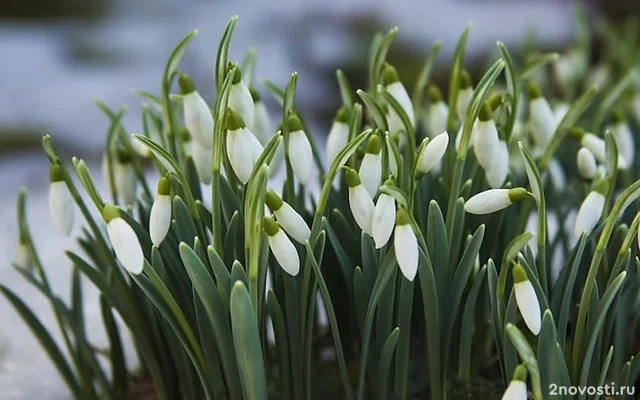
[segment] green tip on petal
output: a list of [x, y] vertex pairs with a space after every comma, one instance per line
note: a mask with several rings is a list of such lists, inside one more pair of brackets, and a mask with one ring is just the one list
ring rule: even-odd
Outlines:
[[302, 130], [303, 129], [302, 124], [300, 119], [297, 115], [293, 114], [288, 117], [287, 122], [287, 127], [289, 132], [293, 132]]
[[273, 218], [269, 217], [264, 217], [263, 220], [263, 228], [265, 232], [266, 232], [268, 236], [273, 236], [277, 234], [280, 228], [277, 222]]
[[383, 184], [385, 186], [391, 187], [395, 187], [396, 186], [395, 181], [393, 178], [387, 178]]
[[527, 198], [527, 197], [529, 193], [525, 188], [520, 187], [516, 187], [516, 188], [509, 189], [508, 194], [510, 200], [514, 203], [522, 201]]
[[234, 62], [228, 61], [227, 64], [227, 73], [228, 73], [235, 70], [232, 82], [234, 85], [239, 83], [242, 79], [242, 74], [240, 70]]
[[513, 380], [522, 381], [522, 382], [526, 382], [528, 372], [525, 365], [521, 364], [516, 367], [516, 368], [513, 375]]
[[471, 87], [471, 79], [469, 74], [466, 70], [462, 70], [460, 77], [460, 90], [465, 90]]
[[347, 168], [345, 175], [345, 178], [347, 183], [349, 187], [355, 187], [361, 184], [361, 181], [357, 171], [351, 168]]
[[397, 71], [394, 67], [387, 63], [385, 63], [383, 71], [383, 82], [384, 86], [387, 86], [391, 84], [399, 81], [399, 77]]
[[438, 103], [442, 101], [442, 96], [440, 90], [437, 86], [433, 85], [430, 85], [427, 90], [427, 95], [429, 102], [434, 103]]
[[284, 202], [274, 191], [270, 190], [266, 193], [265, 200], [265, 202], [271, 211], [274, 212], [280, 209]]
[[396, 218], [395, 222], [396, 226], [406, 225], [410, 224], [410, 220], [409, 216], [406, 211], [402, 208], [399, 208], [396, 213]]
[[618, 124], [623, 123], [625, 119], [624, 113], [620, 108], [616, 108], [612, 110], [611, 115], [611, 122], [614, 124]]
[[512, 272], [513, 276], [514, 283], [519, 283], [524, 282], [529, 280], [529, 279], [526, 272], [524, 268], [521, 264], [516, 264], [513, 268]]
[[50, 182], [57, 182], [62, 181], [64, 180], [64, 176], [62, 167], [58, 164], [52, 164], [49, 170], [49, 174]]
[[261, 100], [261, 98], [259, 93], [255, 88], [251, 88], [249, 89], [253, 102], [255, 103], [259, 103]]
[[339, 122], [347, 123], [349, 118], [349, 108], [346, 106], [342, 106], [337, 112], [335, 118], [334, 116], [334, 121]]
[[376, 135], [373, 135], [369, 138], [366, 149], [366, 153], [371, 154], [379, 154], [381, 150], [381, 146], [382, 146], [380, 138]]
[[479, 115], [478, 117], [480, 121], [488, 121], [492, 119], [492, 111], [490, 106], [488, 102], [484, 102], [480, 110]]
[[191, 136], [187, 127], [186, 126], [182, 126], [177, 129], [177, 137], [184, 143], [188, 142], [191, 140]]
[[181, 73], [178, 78], [178, 81], [181, 93], [184, 95], [189, 94], [195, 91], [195, 86], [192, 79], [189, 75], [183, 74]]
[[112, 220], [116, 218], [120, 217], [120, 213], [119, 209], [115, 206], [110, 204], [105, 204], [102, 210], [102, 216], [105, 222], [108, 223]]
[[226, 118], [226, 128], [230, 131], [234, 131], [240, 129], [245, 128], [246, 124], [240, 115], [232, 110], [228, 108]]
[[581, 127], [577, 126], [572, 128], [571, 128], [568, 134], [575, 139], [579, 141], [581, 140], [586, 133], [586, 131]]
[[538, 84], [534, 81], [531, 80], [526, 83], [526, 91], [527, 97], [531, 100], [538, 98], [542, 96], [541, 90]]
[[170, 195], [171, 188], [171, 184], [169, 179], [166, 177], [161, 177], [158, 183], [157, 190], [157, 194], [160, 195], [166, 195], [164, 196]]

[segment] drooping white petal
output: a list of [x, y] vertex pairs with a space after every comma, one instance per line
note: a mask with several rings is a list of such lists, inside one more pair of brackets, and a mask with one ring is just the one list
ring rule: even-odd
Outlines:
[[281, 207], [277, 210], [274, 213], [281, 228], [285, 230], [293, 239], [302, 244], [310, 237], [310, 230], [307, 224], [299, 213], [297, 213], [287, 202], [283, 202]]
[[392, 233], [394, 228], [396, 211], [395, 200], [392, 196], [382, 193], [377, 200], [372, 217], [372, 234], [376, 249], [383, 247], [388, 241]]
[[115, 184], [118, 194], [125, 205], [131, 205], [135, 203], [137, 195], [137, 185], [138, 183], [134, 168], [130, 163], [123, 163], [115, 160], [114, 175]]
[[257, 141], [251, 132], [248, 132], [245, 127], [240, 129], [227, 131], [226, 142], [228, 158], [234, 173], [243, 184], [247, 183], [251, 175], [256, 157], [255, 155], [256, 151], [254, 140]]
[[74, 215], [74, 201], [64, 181], [56, 181], [50, 183], [49, 190], [49, 207], [50, 215], [54, 223], [61, 234], [68, 237], [73, 227]]
[[427, 120], [427, 128], [429, 137], [432, 138], [446, 130], [446, 126], [448, 114], [448, 106], [442, 101], [432, 104], [428, 111]]
[[499, 142], [500, 142], [496, 126], [493, 120], [491, 119], [483, 121], [478, 120], [476, 123], [477, 128], [476, 133], [474, 136], [474, 151], [477, 159], [482, 168], [486, 170], [490, 169], [495, 161], [495, 155]]
[[503, 395], [501, 399], [504, 400], [527, 400], [528, 398], [526, 383], [522, 381], [518, 380], [512, 380], [509, 384]]
[[404, 86], [399, 80], [390, 84], [386, 88], [391, 95], [400, 105], [408, 116], [409, 120], [412, 124], [415, 124], [415, 120], [412, 102]]
[[548, 103], [544, 97], [538, 97], [530, 101], [529, 107], [530, 125], [531, 133], [535, 143], [535, 147], [545, 149], [551, 140], [555, 131], [556, 125], [556, 120], [552, 111]]
[[289, 133], [289, 155], [292, 169], [297, 179], [305, 186], [310, 182], [312, 172], [313, 160], [311, 145], [305, 133], [301, 130]]
[[137, 236], [131, 226], [127, 224], [125, 220], [120, 217], [116, 217], [107, 224], [107, 228], [108, 236], [117, 258], [128, 272], [134, 274], [139, 274], [143, 271], [144, 259], [143, 252]]
[[395, 110], [389, 107], [386, 117], [388, 126], [389, 133], [393, 135], [405, 130], [405, 128], [401, 118], [395, 111]]
[[171, 212], [172, 206], [171, 201], [171, 197], [167, 195], [158, 195], [154, 201], [150, 212], [149, 229], [150, 235], [152, 242], [155, 246], [159, 246], [167, 235], [171, 222]]
[[281, 228], [275, 235], [271, 236], [268, 235], [268, 239], [270, 248], [276, 259], [284, 271], [290, 275], [295, 276], [299, 273], [300, 265], [299, 257], [296, 248]]
[[416, 168], [419, 172], [426, 174], [430, 170], [436, 166], [439, 165], [443, 156], [446, 151], [449, 141], [449, 137], [448, 132], [444, 131], [432, 139], [424, 148], [419, 156]]
[[205, 184], [210, 184], [212, 177], [212, 172], [213, 152], [211, 148], [207, 148], [203, 146], [199, 143], [195, 142], [192, 149], [192, 155], [197, 174], [198, 174], [200, 181]]
[[247, 123], [251, 123], [254, 121], [255, 113], [253, 99], [249, 90], [244, 81], [241, 80], [237, 83], [232, 85], [229, 92], [228, 107], [235, 112]]
[[373, 213], [375, 207], [371, 197], [363, 185], [361, 184], [349, 188], [349, 202], [352, 214], [357, 224], [364, 232], [372, 236], [371, 225]]
[[538, 335], [541, 325], [541, 317], [540, 306], [534, 288], [529, 280], [515, 283], [514, 287], [516, 302], [525, 323], [529, 329], [534, 335]]
[[553, 158], [548, 165], [548, 171], [551, 182], [553, 186], [556, 191], [561, 191], [566, 185], [566, 179], [565, 175], [564, 170], [560, 163], [557, 159]]
[[254, 104], [254, 117], [253, 124], [251, 128], [252, 131], [259, 141], [262, 146], [267, 146], [266, 145], [272, 138], [273, 134], [270, 117], [268, 112], [263, 102], [260, 101]]
[[206, 102], [196, 90], [192, 92], [184, 95], [182, 99], [183, 103], [184, 119], [185, 125], [195, 140], [199, 142], [203, 147], [211, 148], [213, 144], [213, 137], [214, 123], [212, 114]]
[[629, 127], [626, 123], [618, 123], [612, 127], [612, 131], [619, 153], [619, 169], [629, 169], [633, 164], [635, 153], [635, 144], [633, 139], [633, 135]]
[[327, 165], [330, 166], [333, 162], [337, 155], [348, 144], [349, 126], [344, 122], [338, 121], [334, 121], [329, 132], [327, 139], [326, 145], [326, 149]]
[[366, 153], [364, 156], [359, 169], [359, 175], [362, 183], [369, 194], [373, 198], [376, 194], [380, 185], [381, 181], [382, 170], [381, 153], [376, 154]]
[[489, 169], [485, 171], [486, 178], [490, 186], [495, 189], [502, 187], [509, 171], [509, 153], [507, 145], [505, 141], [500, 140], [497, 144], [493, 156], [493, 160]]
[[597, 224], [603, 211], [605, 201], [605, 197], [600, 193], [596, 191], [591, 191], [587, 196], [581, 205], [578, 212], [575, 223], [575, 227], [574, 231], [577, 238], [584, 232], [590, 234]]
[[458, 118], [461, 122], [465, 121], [466, 117], [467, 110], [472, 98], [473, 94], [473, 88], [469, 87], [465, 89], [461, 89], [458, 93], [458, 97], [456, 106], [456, 110]]
[[464, 207], [466, 212], [479, 215], [492, 213], [505, 208], [512, 204], [512, 201], [509, 196], [509, 189], [490, 189], [475, 195], [466, 202]]
[[23, 269], [29, 270], [33, 266], [30, 252], [27, 245], [23, 243], [20, 243], [17, 248], [15, 258], [15, 264]]
[[409, 224], [404, 224], [395, 226], [394, 242], [394, 246], [396, 258], [401, 271], [407, 280], [414, 281], [418, 267], [418, 248], [417, 239], [414, 232]]
[[578, 170], [581, 176], [585, 179], [590, 180], [594, 178], [596, 174], [597, 170], [597, 166], [595, 157], [591, 151], [583, 147], [578, 152], [576, 161]]
[[582, 138], [580, 142], [582, 146], [590, 150], [598, 161], [598, 162], [602, 163], [606, 162], [606, 149], [604, 140], [591, 133], [586, 133]]

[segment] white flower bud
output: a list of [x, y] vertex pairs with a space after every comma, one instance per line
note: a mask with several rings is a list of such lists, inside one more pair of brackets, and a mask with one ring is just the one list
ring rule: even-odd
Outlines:
[[383, 82], [387, 91], [398, 103], [402, 108], [408, 117], [412, 125], [415, 125], [415, 119], [412, 102], [404, 86], [400, 81], [397, 72], [393, 66], [386, 64], [383, 71]]
[[406, 279], [410, 281], [414, 281], [418, 268], [418, 263], [419, 259], [417, 239], [405, 210], [399, 209], [396, 214], [396, 224], [394, 234], [394, 249], [399, 268]]
[[155, 199], [150, 212], [149, 227], [150, 238], [155, 246], [160, 246], [167, 234], [171, 224], [172, 206], [170, 192], [170, 181], [163, 176], [158, 183], [157, 196]]
[[376, 250], [386, 245], [393, 231], [396, 215], [395, 199], [391, 196], [383, 193], [378, 198], [374, 210], [372, 218], [372, 230]]
[[575, 227], [574, 231], [577, 238], [584, 232], [590, 234], [597, 224], [603, 212], [605, 201], [604, 195], [598, 191], [592, 190], [587, 196], [580, 207], [575, 222]]
[[619, 161], [618, 165], [620, 169], [629, 169], [633, 164], [635, 156], [635, 144], [633, 139], [633, 135], [628, 125], [624, 122], [618, 122], [612, 126], [612, 133], [616, 143], [619, 153]]
[[183, 111], [184, 115], [184, 121], [187, 128], [196, 141], [206, 148], [212, 148], [213, 142], [214, 120], [210, 109], [206, 102], [196, 90], [192, 80], [189, 76], [183, 74], [179, 76], [179, 83], [182, 94]]
[[504, 400], [527, 400], [528, 396], [526, 384], [527, 371], [525, 365], [519, 365], [515, 371], [512, 379], [504, 393], [501, 399]]
[[493, 158], [490, 167], [485, 170], [485, 176], [490, 186], [495, 189], [502, 187], [509, 171], [509, 151], [505, 141], [499, 140], [494, 151]]
[[124, 205], [131, 205], [135, 203], [137, 195], [137, 189], [138, 181], [132, 164], [130, 159], [130, 155], [126, 154], [127, 155], [120, 154], [116, 159], [114, 165], [114, 175], [115, 185], [118, 193]]
[[267, 217], [263, 219], [263, 228], [267, 234], [270, 248], [276, 259], [284, 271], [290, 275], [295, 276], [299, 273], [300, 265], [299, 257], [295, 247], [289, 238], [280, 227], [276, 221], [271, 218]]
[[253, 125], [255, 113], [253, 99], [249, 89], [242, 79], [242, 75], [240, 69], [236, 68], [229, 94], [228, 101], [228, 107], [236, 113], [248, 124]]
[[327, 138], [326, 149], [327, 165], [330, 166], [333, 162], [340, 151], [348, 144], [349, 134], [349, 127], [347, 122], [348, 114], [348, 110], [345, 108], [341, 108], [334, 119]]
[[456, 107], [456, 110], [458, 118], [463, 125], [466, 118], [467, 111], [470, 103], [472, 99], [474, 90], [471, 83], [471, 79], [467, 71], [463, 70], [460, 76], [460, 83]]
[[114, 250], [116, 257], [127, 271], [132, 274], [141, 274], [144, 264], [144, 255], [139, 240], [132, 227], [120, 216], [117, 208], [110, 205], [106, 205], [103, 210], [102, 214], [104, 219], [107, 224], [107, 231], [110, 242]]
[[448, 145], [449, 139], [449, 134], [445, 131], [436, 136], [426, 145], [418, 156], [418, 160], [416, 166], [416, 171], [421, 174], [425, 174], [435, 167], [437, 167], [441, 164], [441, 160], [445, 153]]
[[192, 149], [192, 155], [197, 174], [199, 178], [201, 183], [206, 184], [210, 184], [212, 177], [213, 149], [202, 146], [199, 142], [194, 142]]
[[486, 170], [491, 169], [495, 161], [495, 154], [500, 141], [496, 126], [492, 118], [490, 107], [486, 104], [484, 104], [481, 110], [480, 115], [476, 123], [477, 129], [476, 133], [474, 136], [474, 151], [479, 164]]
[[577, 156], [577, 167], [580, 174], [584, 179], [589, 180], [593, 179], [595, 177], [597, 169], [596, 159], [592, 152], [586, 148], [583, 147], [578, 151]]
[[515, 202], [522, 201], [528, 193], [526, 189], [518, 187], [519, 188], [505, 189], [491, 189], [477, 194], [472, 197], [466, 202], [464, 207], [466, 212], [479, 215], [492, 213], [503, 209], [509, 206]]
[[234, 173], [243, 184], [247, 183], [253, 170], [254, 166], [262, 151], [262, 147], [258, 140], [246, 126], [243, 119], [235, 112], [229, 109], [227, 112], [226, 124], [227, 132], [226, 139], [227, 155]]
[[606, 149], [604, 140], [591, 133], [585, 133], [580, 141], [581, 146], [587, 148], [594, 155], [598, 162], [602, 163], [606, 162]]
[[589, 73], [586, 77], [584, 87], [588, 88], [594, 86], [601, 88], [606, 87], [612, 77], [612, 73], [611, 69], [607, 64], [601, 63], [592, 68], [590, 68]]
[[17, 247], [15, 258], [15, 264], [22, 269], [27, 271], [31, 271], [33, 267], [33, 262], [29, 248], [26, 241], [26, 236], [20, 237], [19, 243]]
[[373, 201], [366, 189], [362, 184], [358, 173], [352, 169], [348, 169], [346, 173], [345, 178], [349, 187], [349, 202], [352, 214], [359, 227], [366, 233], [372, 236], [371, 226], [374, 208], [375, 208]]
[[270, 190], [266, 193], [265, 202], [275, 216], [280, 227], [295, 240], [303, 245], [307, 241], [310, 235], [310, 230], [307, 224], [299, 213], [296, 212], [289, 204], [285, 202], [274, 192]]
[[311, 146], [308, 138], [304, 131], [303, 131], [301, 122], [297, 116], [290, 116], [287, 122], [289, 125], [289, 147], [288, 151], [290, 163], [295, 176], [304, 186], [308, 185], [311, 179], [313, 163], [313, 155]]
[[548, 174], [550, 178], [552, 184], [556, 192], [560, 191], [564, 189], [566, 185], [566, 179], [563, 167], [558, 160], [554, 158], [549, 162], [548, 167]]
[[431, 138], [435, 137], [438, 134], [446, 130], [447, 119], [448, 115], [448, 108], [446, 104], [442, 101], [438, 103], [432, 104], [428, 111], [427, 116], [427, 123], [428, 133]]
[[381, 182], [382, 171], [381, 152], [381, 145], [379, 137], [376, 135], [372, 135], [369, 139], [365, 153], [359, 169], [359, 175], [363, 185], [371, 197], [375, 197]]
[[273, 132], [270, 117], [265, 105], [260, 99], [258, 93], [252, 90], [251, 94], [254, 101], [254, 118], [251, 126], [251, 130], [262, 146], [266, 146], [273, 136]]
[[54, 163], [50, 168], [49, 204], [50, 215], [54, 223], [61, 234], [65, 236], [69, 236], [73, 227], [74, 215], [74, 201], [63, 179], [62, 167]]
[[527, 85], [527, 94], [529, 98], [529, 119], [531, 134], [533, 138], [535, 147], [542, 150], [545, 150], [552, 138], [556, 128], [556, 118], [546, 99], [541, 94], [540, 89], [535, 83], [531, 82]]
[[514, 288], [517, 306], [529, 330], [535, 335], [539, 334], [541, 326], [541, 316], [540, 307], [536, 293], [529, 279], [523, 266], [518, 264], [513, 269]]

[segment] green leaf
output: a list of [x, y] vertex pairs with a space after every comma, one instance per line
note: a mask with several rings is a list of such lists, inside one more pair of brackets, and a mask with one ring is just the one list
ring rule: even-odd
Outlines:
[[[604, 361], [603, 360], [602, 365], [596, 388], [597, 387], [604, 387], [604, 384], [607, 377], [608, 370], [612, 360], [614, 347], [610, 346]], [[593, 400], [598, 400], [602, 397], [598, 393]]]
[[567, 266], [571, 269], [566, 284], [559, 293], [563, 293], [558, 322], [558, 331], [559, 343], [563, 346], [567, 338], [567, 327], [569, 323], [570, 314], [575, 281], [581, 264], [582, 259], [588, 236], [584, 233], [581, 237], [571, 258], [573, 261]]
[[122, 343], [120, 336], [118, 327], [110, 307], [104, 296], [100, 295], [100, 306], [103, 323], [109, 340], [109, 353], [111, 366], [112, 386], [112, 390], [116, 396], [124, 396], [127, 386], [127, 370], [124, 355]]
[[519, 356], [526, 365], [531, 379], [533, 395], [536, 400], [540, 400], [543, 399], [541, 387], [540, 374], [537, 360], [532, 348], [527, 340], [520, 330], [515, 325], [508, 323], [505, 330], [511, 341], [518, 352]]
[[284, 100], [284, 94], [283, 90], [279, 88], [276, 84], [268, 80], [264, 80], [263, 84], [264, 84], [265, 88], [269, 91], [278, 103], [280, 105], [282, 105]]
[[378, 34], [372, 43], [368, 68], [369, 84], [367, 89], [372, 92], [380, 81], [380, 77], [379, 76], [385, 61], [388, 50], [399, 28], [394, 27], [383, 36]]
[[165, 66], [163, 77], [163, 82], [170, 82], [173, 76], [177, 71], [186, 50], [186, 47], [191, 40], [196, 36], [198, 32], [197, 30], [193, 30], [181, 40], [171, 53]]
[[540, 379], [542, 388], [550, 388], [551, 383], [560, 386], [570, 386], [571, 384], [568, 370], [566, 360], [559, 347], [556, 328], [553, 319], [552, 314], [550, 310], [546, 310], [543, 315], [537, 350], [538, 363], [541, 375]]
[[236, 210], [233, 214], [227, 228], [223, 246], [223, 251], [224, 261], [225, 265], [231, 265], [239, 256], [239, 251], [241, 254], [242, 248], [240, 245], [240, 235], [238, 234], [239, 222], [239, 212]]
[[518, 90], [517, 77], [511, 56], [505, 46], [501, 41], [497, 41], [497, 46], [505, 63], [505, 70], [508, 90], [510, 94], [510, 98], [511, 102], [507, 122], [505, 126], [506, 138], [506, 142], [509, 143], [509, 139], [511, 136], [517, 115], [519, 95]]
[[397, 326], [389, 335], [385, 341], [380, 354], [380, 358], [378, 366], [376, 398], [382, 400], [388, 398], [388, 390], [389, 372], [391, 367], [391, 363], [393, 359], [393, 354], [395, 350], [399, 335], [400, 330]]
[[454, 127], [456, 109], [459, 91], [460, 80], [460, 76], [462, 72], [462, 65], [467, 42], [471, 27], [469, 22], [460, 37], [458, 41], [455, 49], [450, 72], [449, 91], [449, 97], [448, 101], [449, 111], [446, 128], [449, 131], [453, 131]]
[[194, 238], [198, 236], [196, 227], [193, 221], [185, 203], [179, 196], [174, 196], [173, 201], [173, 221], [175, 221], [175, 230], [177, 235], [178, 241], [192, 242]]
[[368, 108], [369, 112], [373, 119], [377, 128], [384, 132], [388, 131], [388, 127], [387, 120], [382, 108], [378, 102], [370, 95], [366, 92], [359, 88], [356, 92], [361, 99]]
[[267, 399], [267, 386], [259, 332], [256, 320], [257, 318], [247, 288], [242, 282], [236, 281], [233, 286], [231, 293], [230, 304], [231, 323], [233, 335], [233, 341], [236, 354], [244, 398], [249, 399]]
[[336, 70], [336, 75], [338, 82], [342, 101], [345, 106], [350, 107], [353, 105], [354, 101], [353, 91], [344, 73], [341, 69]]
[[244, 82], [250, 89], [253, 85], [253, 79], [255, 74], [256, 52], [255, 48], [250, 48], [245, 55], [240, 65], [240, 69], [242, 73], [242, 78]]
[[485, 264], [474, 279], [472, 286], [467, 297], [460, 326], [460, 338], [458, 356], [458, 375], [466, 381], [471, 382], [471, 366], [472, 344], [474, 332], [481, 331], [481, 327], [474, 327], [474, 319], [476, 316], [476, 306], [478, 302], [478, 296], [487, 271], [487, 267]]
[[273, 290], [269, 289], [267, 293], [267, 307], [273, 326], [276, 348], [278, 355], [277, 359], [278, 363], [281, 382], [280, 392], [282, 393], [284, 399], [290, 399], [292, 389], [290, 386], [290, 368], [287, 332], [283, 313], [281, 307]]
[[30, 329], [51, 360], [75, 398], [82, 398], [82, 393], [76, 378], [64, 355], [45, 327], [40, 321], [29, 307], [12, 291], [3, 285], [0, 285], [0, 291], [13, 307]]
[[366, 305], [368, 299], [365, 294], [364, 274], [360, 266], [356, 266], [354, 273], [354, 304], [355, 308], [356, 320], [357, 324], [362, 335], [364, 335], [364, 323], [366, 311]]
[[550, 63], [555, 63], [559, 57], [558, 53], [553, 52], [536, 56], [527, 62], [520, 72], [518, 79], [523, 80], [527, 78], [531, 73], [537, 69]]
[[219, 43], [216, 54], [215, 83], [219, 93], [224, 83], [227, 64], [227, 55], [229, 46], [238, 16], [234, 16], [229, 19], [226, 25]]
[[620, 79], [618, 82], [607, 90], [599, 104], [595, 112], [591, 129], [592, 132], [599, 132], [606, 115], [615, 103], [624, 92], [633, 82], [638, 72], [636, 68], [630, 70], [624, 75]]
[[425, 89], [429, 81], [431, 71], [442, 43], [439, 41], [434, 41], [427, 55], [420, 71], [416, 79], [416, 83], [413, 90], [411, 99], [414, 109], [414, 114], [418, 122], [419, 118], [418, 117], [422, 109], [423, 98]]

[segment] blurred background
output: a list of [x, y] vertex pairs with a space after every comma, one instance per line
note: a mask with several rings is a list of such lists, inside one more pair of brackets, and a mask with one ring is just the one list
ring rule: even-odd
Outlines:
[[[256, 83], [274, 114], [278, 108], [260, 84], [265, 78], [283, 87], [292, 71], [299, 71], [297, 108], [311, 124], [314, 135], [322, 140], [340, 100], [334, 70], [342, 67], [355, 89], [365, 86], [366, 52], [373, 34], [397, 25], [400, 29], [389, 57], [409, 87], [433, 40], [443, 41], [433, 78], [443, 83], [457, 38], [470, 20], [473, 24], [464, 65], [471, 69], [482, 67], [491, 57], [498, 39], [514, 50], [528, 38], [543, 50], [561, 50], [574, 36], [572, 2], [557, 0], [489, 0], [397, 0], [384, 2], [331, 0], [317, 2], [281, 1], [263, 2], [182, 0], [5, 0], [0, 1], [0, 189], [0, 280], [14, 289], [49, 323], [48, 307], [10, 267], [16, 249], [15, 198], [20, 186], [29, 190], [29, 221], [42, 259], [51, 272], [57, 292], [68, 293], [69, 268], [61, 249], [74, 246], [72, 239], [62, 239], [49, 222], [47, 198], [48, 164], [40, 149], [41, 134], [50, 133], [67, 161], [74, 154], [86, 160], [96, 179], [100, 181], [99, 164], [108, 122], [93, 102], [98, 98], [112, 108], [129, 105], [124, 122], [130, 133], [139, 131], [140, 101], [131, 91], [135, 88], [158, 94], [164, 62], [176, 42], [192, 29], [200, 29], [197, 38], [190, 44], [181, 69], [192, 75], [201, 94], [212, 101], [214, 53], [222, 30], [230, 15], [240, 15], [230, 50], [230, 59], [239, 62], [250, 47], [257, 49]], [[4, 299], [0, 301], [0, 399], [67, 399], [69, 394], [34, 338]], [[590, 18], [618, 18], [637, 13], [640, 3], [624, 0], [596, 0], [585, 3]], [[95, 296], [86, 298], [87, 319], [94, 322], [96, 347], [104, 340]]]

